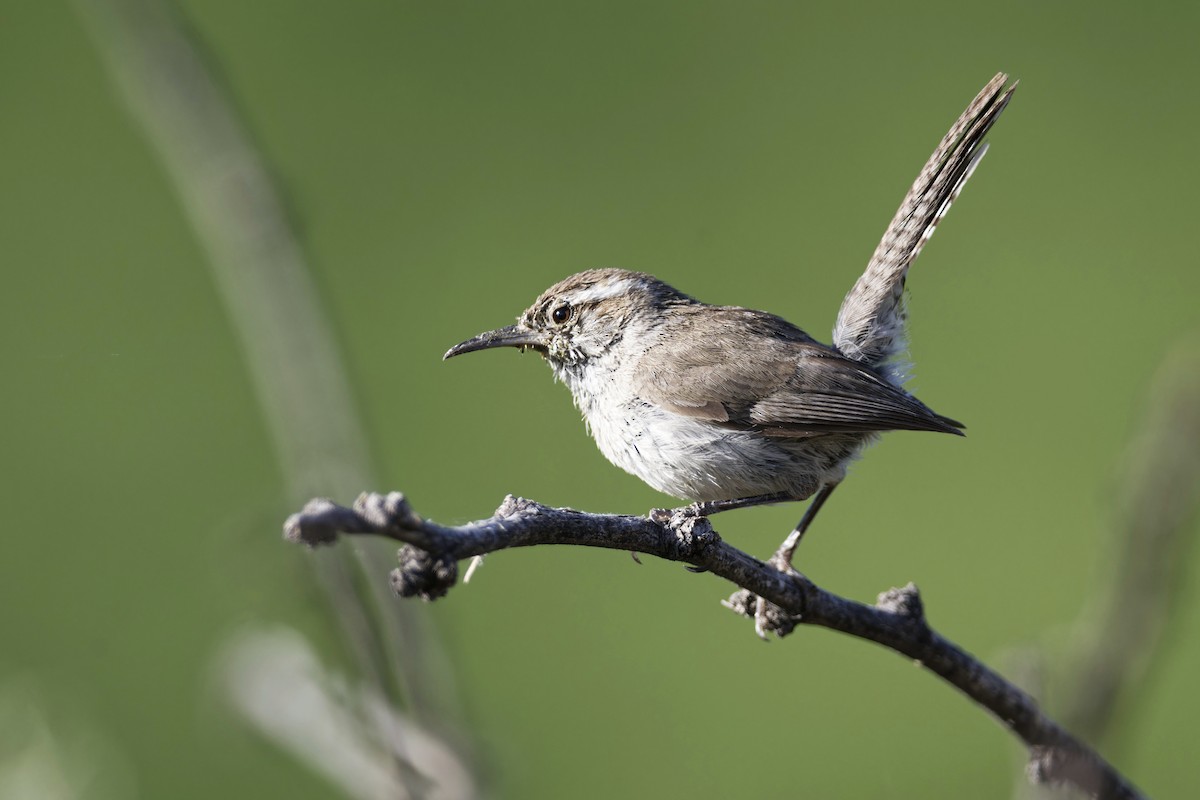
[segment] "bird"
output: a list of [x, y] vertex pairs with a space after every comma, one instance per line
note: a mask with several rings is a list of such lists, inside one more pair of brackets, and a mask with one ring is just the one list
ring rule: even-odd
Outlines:
[[616, 268], [589, 269], [569, 276], [544, 291], [512, 325], [482, 333], [450, 348], [444, 358], [505, 346], [538, 352], [570, 391], [598, 447], [607, 459], [661, 492], [691, 502], [682, 510], [697, 517], [748, 506], [813, 499], [782, 550], [790, 567], [794, 547], [862, 450], [885, 431], [908, 430], [963, 435], [964, 424], [930, 409], [903, 387], [908, 370], [901, 357], [907, 350], [904, 290], [908, 269], [988, 150], [984, 138], [1008, 103], [1016, 86], [1001, 72], [984, 87], [946, 134], [915, 181], [863, 273], [842, 302], [830, 344], [823, 344], [783, 318], [763, 311], [701, 302], [648, 273]]

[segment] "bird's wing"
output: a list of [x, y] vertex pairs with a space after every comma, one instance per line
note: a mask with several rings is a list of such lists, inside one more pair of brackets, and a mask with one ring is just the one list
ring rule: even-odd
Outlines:
[[632, 377], [635, 393], [644, 400], [677, 414], [720, 423], [740, 424], [747, 422], [748, 409], [755, 399], [771, 394], [784, 385], [793, 371], [787, 346], [790, 340], [800, 343], [811, 341], [803, 332], [779, 318], [746, 309], [695, 305], [683, 307], [673, 316], [663, 337], [643, 355]]
[[906, 273], [987, 151], [983, 139], [1008, 103], [1017, 84], [1007, 87], [1008, 75], [999, 72], [983, 89], [962, 114], [936, 148], [907, 194], [874, 253], [865, 271], [843, 301], [833, 332], [833, 344], [846, 356], [878, 367], [905, 348], [905, 328], [903, 292]]
[[933, 412], [918, 400], [858, 363], [841, 356], [805, 347], [791, 377], [779, 390], [760, 399], [748, 409], [749, 422], [769, 435], [784, 437], [819, 433], [866, 432], [894, 430], [922, 430], [961, 434], [961, 424]]
[[[709, 307], [702, 312], [710, 335], [696, 335], [695, 317], [676, 320], [677, 327], [666, 340], [687, 345], [673, 347], [670, 353], [652, 348], [644, 355], [633, 378], [635, 392], [643, 400], [671, 412], [740, 429], [757, 430], [769, 435], [798, 438], [829, 433], [866, 432], [906, 429], [959, 433], [961, 425], [937, 414], [866, 367], [814, 341], [797, 328], [774, 316], [744, 309]], [[720, 335], [721, 327], [738, 331], [738, 335]]]

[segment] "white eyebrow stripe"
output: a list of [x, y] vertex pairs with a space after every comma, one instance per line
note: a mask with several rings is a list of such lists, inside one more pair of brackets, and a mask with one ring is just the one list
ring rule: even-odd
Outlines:
[[597, 302], [627, 293], [634, 283], [628, 278], [623, 278], [619, 280], [602, 282], [570, 294], [569, 299], [573, 304], [581, 304]]

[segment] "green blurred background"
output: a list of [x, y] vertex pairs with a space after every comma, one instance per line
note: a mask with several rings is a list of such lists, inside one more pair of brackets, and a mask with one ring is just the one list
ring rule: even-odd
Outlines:
[[[511, 320], [550, 282], [592, 265], [646, 269], [702, 300], [770, 309], [827, 340], [837, 309], [932, 146], [978, 89], [1001, 68], [1022, 81], [980, 170], [910, 277], [914, 387], [929, 405], [970, 425], [968, 439], [896, 433], [871, 450], [822, 514], [800, 553], [801, 570], [831, 590], [868, 601], [888, 586], [918, 582], [934, 626], [998, 666], [1013, 648], [1055, 641], [1112, 566], [1113, 493], [1151, 374], [1172, 343], [1197, 329], [1200, 287], [1195, 243], [1200, 5], [1175, 3], [859, 4], [737, 3], [415, 3], [194, 0], [180, 6], [277, 177], [335, 327], [376, 460], [377, 489], [403, 489], [421, 513], [447, 523], [487, 516], [507, 492], [588, 510], [638, 513], [670, 501], [605, 462], [540, 359], [505, 351], [441, 363], [448, 345]], [[228, 637], [248, 625], [284, 623], [309, 634], [328, 663], [347, 663], [311, 569], [314, 555], [279, 540], [280, 520], [293, 509], [237, 340], [201, 247], [160, 162], [116, 93], [75, 4], [0, 2], [0, 237], [6, 277], [0, 300], [6, 541], [0, 565], [0, 696], [29, 698], [67, 762], [78, 755], [96, 775], [94, 796], [334, 798], [338, 790], [244, 727], [222, 701], [213, 666]], [[813, 628], [767, 646], [717, 602], [730, 587], [653, 559], [638, 568], [625, 553], [547, 548], [493, 555], [474, 581], [428, 609], [450, 657], [481, 782], [496, 797], [1009, 797], [1020, 753], [1001, 726], [940, 682], [882, 649]], [[1149, 794], [1182, 795], [1197, 782], [1190, 744], [1200, 706], [1196, 592], [1186, 585], [1158, 665], [1122, 710], [1120, 736], [1103, 749]], [[717, 526], [735, 545], [766, 556], [801, 511], [780, 507], [733, 513]]]

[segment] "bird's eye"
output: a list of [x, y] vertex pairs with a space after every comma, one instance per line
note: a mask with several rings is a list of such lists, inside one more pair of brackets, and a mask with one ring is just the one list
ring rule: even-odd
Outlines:
[[560, 325], [565, 323], [571, 318], [573, 310], [570, 304], [564, 303], [554, 308], [551, 313], [551, 318], [553, 322]]

